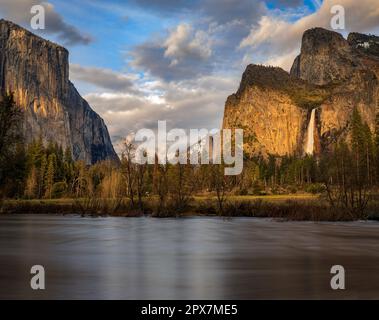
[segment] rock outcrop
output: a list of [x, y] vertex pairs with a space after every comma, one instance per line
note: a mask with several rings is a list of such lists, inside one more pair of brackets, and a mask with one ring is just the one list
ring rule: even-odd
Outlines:
[[301, 53], [294, 61], [290, 74], [279, 68], [249, 65], [243, 75], [240, 87], [236, 94], [229, 97], [226, 103], [223, 128], [241, 128], [245, 130], [245, 152], [251, 155], [264, 154], [282, 155], [300, 155], [304, 154], [307, 131], [312, 110], [315, 109], [315, 130], [311, 130], [314, 134], [314, 153], [320, 153], [336, 141], [341, 140], [350, 141], [349, 129], [353, 109], [357, 108], [373, 132], [375, 128], [375, 119], [378, 111], [379, 93], [379, 37], [353, 33], [346, 40], [338, 33], [319, 28], [306, 31], [303, 35]]
[[270, 68], [254, 65], [249, 65], [243, 75], [239, 90], [227, 99], [224, 116], [223, 128], [228, 129], [240, 128], [244, 130], [244, 151], [249, 154], [266, 153], [282, 155], [296, 152], [301, 141], [307, 116], [306, 110], [300, 109], [291, 98], [289, 93], [284, 90], [292, 85], [302, 87], [303, 83], [295, 79], [291, 79], [288, 73], [279, 68]]
[[346, 40], [338, 33], [319, 28], [315, 28], [305, 32], [303, 36], [301, 54], [297, 57], [291, 70], [291, 75], [302, 79], [310, 83], [327, 87], [331, 92], [330, 97], [323, 102], [318, 109], [319, 120], [318, 124], [322, 143], [324, 147], [339, 139], [349, 140], [349, 127], [353, 109], [357, 108], [363, 119], [369, 126], [373, 133], [375, 129], [375, 120], [378, 107], [379, 91], [379, 56], [378, 52], [379, 42], [378, 37], [355, 33], [351, 33]]
[[0, 89], [4, 92], [13, 92], [16, 104], [24, 110], [24, 125], [25, 137], [28, 142], [34, 139], [42, 138], [44, 142], [52, 141], [56, 142], [64, 148], [71, 148], [74, 160], [82, 160], [89, 164], [106, 159], [119, 160], [112, 145], [107, 128], [104, 122], [90, 107], [87, 102], [83, 99], [69, 80], [69, 74], [68, 51], [64, 48], [41, 38], [22, 28], [8, 21], [0, 20]]

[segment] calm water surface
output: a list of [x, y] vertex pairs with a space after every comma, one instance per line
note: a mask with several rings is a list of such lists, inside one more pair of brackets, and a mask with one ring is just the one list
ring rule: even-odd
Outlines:
[[[21, 299], [226, 299], [258, 299], [267, 298], [276, 299], [287, 298], [300, 299], [379, 298], [379, 223], [371, 222], [337, 223], [277, 222], [266, 219], [238, 218], [230, 220], [215, 218], [160, 219], [148, 218], [81, 218], [76, 216], [4, 215], [0, 217], [0, 299], [12, 298]], [[46, 272], [46, 291], [34, 291], [30, 289], [30, 267], [37, 264], [44, 265]], [[346, 291], [332, 291], [330, 287], [330, 267], [336, 264], [343, 265], [346, 270]]]

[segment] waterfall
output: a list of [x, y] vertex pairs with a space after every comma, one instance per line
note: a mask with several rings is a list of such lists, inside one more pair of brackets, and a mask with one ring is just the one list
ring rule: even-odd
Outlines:
[[307, 140], [305, 146], [305, 153], [309, 155], [313, 155], [314, 151], [314, 143], [315, 123], [315, 115], [316, 109], [312, 109], [311, 116], [308, 126], [307, 133]]

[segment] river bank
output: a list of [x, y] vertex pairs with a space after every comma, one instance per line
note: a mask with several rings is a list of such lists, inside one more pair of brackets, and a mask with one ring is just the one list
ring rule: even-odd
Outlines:
[[144, 199], [142, 209], [136, 205], [132, 206], [129, 199], [102, 199], [98, 198], [84, 199], [19, 200], [4, 200], [0, 212], [4, 214], [77, 214], [83, 216], [100, 216], [133, 217], [148, 215], [159, 218], [198, 216], [252, 217], [261, 218], [273, 218], [294, 221], [343, 221], [368, 220], [379, 220], [379, 209], [376, 202], [368, 208], [365, 216], [355, 215], [341, 208], [332, 207], [328, 203], [318, 196], [309, 194], [299, 195], [246, 196], [233, 196], [224, 201], [220, 211], [220, 205], [216, 197], [195, 196], [184, 207], [177, 207], [168, 202], [163, 209], [159, 207], [159, 202], [157, 198]]

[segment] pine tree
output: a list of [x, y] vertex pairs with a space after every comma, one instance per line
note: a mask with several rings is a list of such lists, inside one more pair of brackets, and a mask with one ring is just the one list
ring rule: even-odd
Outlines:
[[47, 164], [48, 166], [46, 154], [43, 154], [41, 161], [39, 172], [39, 176], [38, 191], [38, 197], [41, 198], [45, 191], [45, 176], [47, 169]]
[[75, 192], [75, 196], [79, 198], [86, 195], [87, 197], [93, 196], [93, 192], [92, 187], [89, 186], [89, 179], [87, 175], [86, 165], [83, 161], [79, 161], [75, 163], [75, 168], [76, 174], [75, 172], [76, 177], [74, 178], [73, 187], [73, 191]]
[[363, 121], [356, 107], [353, 112], [352, 119], [352, 150], [355, 161], [354, 169], [355, 173], [355, 177], [357, 185], [371, 185], [373, 181], [372, 177], [374, 159], [374, 143], [371, 131], [367, 123]]
[[52, 194], [53, 186], [55, 181], [56, 163], [56, 157], [54, 153], [53, 153], [49, 155], [48, 160], [47, 170], [45, 176], [45, 198], [49, 198], [50, 199], [52, 198]]
[[29, 175], [26, 182], [25, 195], [27, 197], [31, 199], [33, 199], [37, 196], [38, 188], [38, 177], [36, 168], [33, 166], [30, 171]]
[[71, 185], [73, 181], [74, 175], [74, 163], [72, 157], [71, 148], [67, 147], [64, 153], [63, 164], [64, 175], [63, 180], [69, 185]]
[[20, 159], [18, 152], [18, 144], [23, 141], [23, 137], [20, 128], [22, 117], [22, 110], [16, 106], [12, 93], [9, 95], [3, 95], [0, 99], [0, 192], [3, 189], [13, 189], [15, 180], [15, 178], [18, 178], [19, 172], [14, 171], [19, 169], [18, 165], [15, 166], [16, 160]]
[[366, 171], [366, 175], [367, 183], [370, 185], [374, 184], [373, 183], [374, 167], [375, 158], [374, 151], [374, 143], [372, 134], [370, 129], [367, 123], [364, 123], [362, 131], [364, 143], [363, 148], [364, 146], [364, 160], [365, 164], [364, 164]]
[[56, 180], [59, 181], [65, 181], [65, 172], [64, 159], [64, 155], [63, 150], [61, 146], [57, 146], [56, 153], [56, 164], [57, 162], [56, 171]]

